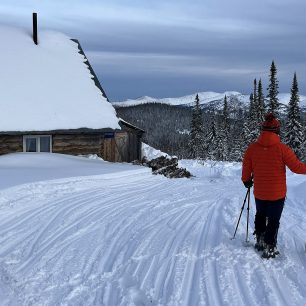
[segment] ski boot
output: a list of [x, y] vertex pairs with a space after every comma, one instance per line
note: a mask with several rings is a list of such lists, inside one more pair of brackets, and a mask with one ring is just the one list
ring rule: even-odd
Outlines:
[[265, 247], [264, 239], [264, 235], [262, 234], [260, 235], [256, 235], [256, 239], [255, 248], [257, 251], [263, 251]]
[[280, 254], [278, 250], [277, 249], [276, 245], [271, 245], [265, 244], [264, 250], [263, 251], [262, 258], [268, 259], [270, 258], [274, 258], [278, 255]]

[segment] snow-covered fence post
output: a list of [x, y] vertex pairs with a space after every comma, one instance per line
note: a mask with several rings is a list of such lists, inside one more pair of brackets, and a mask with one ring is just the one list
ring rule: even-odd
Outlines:
[[37, 13], [33, 13], [33, 40], [36, 45], [38, 45], [38, 37], [37, 22]]

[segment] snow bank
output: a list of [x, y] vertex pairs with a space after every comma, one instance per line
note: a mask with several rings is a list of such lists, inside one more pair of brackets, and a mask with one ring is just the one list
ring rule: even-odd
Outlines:
[[213, 179], [225, 177], [236, 177], [240, 178], [241, 174], [241, 170], [242, 164], [238, 162], [224, 162], [193, 160], [179, 160], [179, 166], [185, 168], [191, 172], [195, 176], [204, 178], [204, 177]]
[[97, 129], [104, 128], [120, 129], [114, 108], [103, 96], [101, 92], [95, 85], [83, 55], [79, 54], [78, 45], [65, 35], [57, 32], [39, 31], [39, 45], [34, 45], [31, 35], [23, 30], [15, 28], [0, 26], [0, 39], [2, 43], [0, 51], [0, 82], [1, 86], [0, 99], [0, 112], [1, 116], [0, 131], [26, 131], [87, 128]]
[[81, 154], [77, 156], [82, 157], [95, 160], [99, 160], [104, 161], [104, 159], [100, 157], [96, 154], [92, 154], [82, 155]]
[[150, 169], [144, 167], [125, 164], [107, 162], [100, 159], [81, 157], [52, 153], [15, 153], [0, 156], [0, 190], [17, 185], [41, 181], [45, 181], [57, 179], [86, 176], [111, 174], [120, 173], [131, 171], [140, 171], [149, 173]]

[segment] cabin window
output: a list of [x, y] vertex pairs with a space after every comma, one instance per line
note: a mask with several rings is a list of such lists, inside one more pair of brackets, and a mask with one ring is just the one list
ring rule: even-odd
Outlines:
[[50, 152], [51, 150], [50, 151], [51, 143], [51, 137], [49, 136], [41, 136], [40, 138], [39, 136], [40, 144], [40, 152]]
[[51, 141], [52, 141], [51, 136], [47, 135], [28, 135], [23, 137], [23, 151], [26, 152], [51, 152], [51, 146], [52, 148]]

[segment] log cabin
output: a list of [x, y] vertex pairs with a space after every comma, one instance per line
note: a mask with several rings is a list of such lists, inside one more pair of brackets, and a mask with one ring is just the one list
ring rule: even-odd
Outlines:
[[24, 30], [0, 25], [0, 37], [2, 44], [0, 52], [0, 155], [5, 154], [19, 152], [31, 153], [44, 152], [78, 155], [96, 154], [106, 160], [111, 161], [128, 162], [141, 159], [141, 138], [144, 131], [117, 117], [116, 111], [109, 101], [78, 40], [72, 39], [61, 33], [50, 31], [37, 32], [37, 15], [33, 13], [33, 37]]

